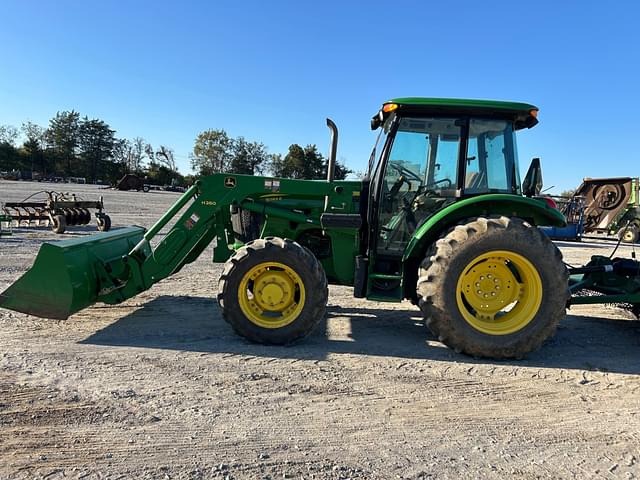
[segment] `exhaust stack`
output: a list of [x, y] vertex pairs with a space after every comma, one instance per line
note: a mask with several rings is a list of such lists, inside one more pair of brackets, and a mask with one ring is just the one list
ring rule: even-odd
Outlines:
[[336, 158], [337, 147], [338, 137], [338, 130], [336, 125], [331, 119], [327, 118], [326, 123], [331, 132], [330, 147], [327, 170], [327, 181], [331, 183], [334, 179]]

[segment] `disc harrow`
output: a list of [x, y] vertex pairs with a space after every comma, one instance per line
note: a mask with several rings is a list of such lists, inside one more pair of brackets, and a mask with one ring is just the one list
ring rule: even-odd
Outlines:
[[[29, 197], [21, 202], [6, 202], [2, 208], [3, 219], [6, 225], [18, 227], [49, 226], [57, 234], [63, 233], [68, 226], [83, 226], [91, 223], [92, 218], [91, 209], [96, 210], [95, 216], [98, 231], [108, 231], [111, 226], [110, 217], [104, 213], [103, 197], [96, 201], [81, 200], [74, 194], [51, 191], [42, 191]], [[47, 196], [40, 201], [32, 200], [35, 195]]]

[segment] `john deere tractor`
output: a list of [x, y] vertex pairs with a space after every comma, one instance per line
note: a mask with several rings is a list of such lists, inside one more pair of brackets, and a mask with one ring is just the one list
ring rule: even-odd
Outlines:
[[[539, 347], [554, 332], [569, 300], [568, 274], [558, 249], [535, 226], [565, 226], [564, 216], [534, 196], [540, 186], [539, 164], [534, 163], [521, 186], [516, 149], [516, 131], [536, 125], [538, 108], [524, 103], [426, 98], [401, 98], [385, 102], [370, 123], [379, 132], [363, 181], [334, 181], [337, 128], [328, 120], [332, 135], [327, 182], [225, 174], [202, 177], [148, 231], [141, 227], [123, 228], [83, 238], [43, 244], [32, 268], [0, 296], [0, 306], [43, 317], [63, 319], [98, 301], [114, 305], [134, 296], [194, 261], [211, 242], [215, 243], [213, 262], [227, 262], [219, 281], [218, 298], [222, 314], [237, 333], [253, 341], [270, 344], [289, 344], [309, 334], [325, 316], [329, 283], [353, 286], [355, 296], [375, 301], [396, 302], [407, 299], [420, 306], [429, 329], [450, 348], [473, 355], [497, 358], [519, 357]], [[151, 241], [171, 220], [175, 220], [167, 235], [152, 246]]]

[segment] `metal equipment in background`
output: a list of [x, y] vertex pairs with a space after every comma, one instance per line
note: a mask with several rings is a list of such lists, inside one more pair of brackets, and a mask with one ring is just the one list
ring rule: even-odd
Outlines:
[[596, 235], [616, 236], [626, 243], [637, 243], [640, 238], [640, 228], [639, 185], [638, 178], [623, 177], [613, 178], [585, 178], [581, 184], [570, 198], [551, 196], [543, 197], [552, 200], [567, 219], [567, 227], [539, 227], [542, 231], [554, 240], [563, 240], [580, 241], [583, 236]]
[[145, 183], [144, 178], [134, 174], [126, 174], [116, 183], [115, 187], [117, 190], [126, 191], [131, 191], [133, 190], [138, 191], [149, 192], [150, 186]]
[[550, 200], [565, 217], [567, 221], [567, 225], [563, 227], [553, 226], [542, 226], [538, 228], [553, 240], [581, 241], [584, 231], [584, 218], [585, 204], [584, 197], [577, 195], [570, 198], [555, 196], [547, 196], [543, 197]]
[[639, 185], [638, 178], [624, 177], [614, 178], [585, 178], [574, 194], [574, 198], [579, 197], [584, 198], [584, 234], [592, 234], [616, 235], [627, 243], [636, 243], [640, 238], [640, 228]]
[[104, 211], [103, 197], [96, 201], [81, 200], [74, 194], [51, 191], [40, 191], [19, 202], [7, 202], [2, 205], [2, 212], [6, 224], [18, 226], [50, 226], [53, 232], [59, 234], [63, 234], [68, 226], [85, 225], [90, 224], [92, 217], [91, 210], [96, 209], [95, 216], [98, 231], [107, 232], [111, 227], [111, 219]]

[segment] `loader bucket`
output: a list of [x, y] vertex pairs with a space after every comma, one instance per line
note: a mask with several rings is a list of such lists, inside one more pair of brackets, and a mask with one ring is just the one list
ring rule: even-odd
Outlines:
[[97, 301], [99, 293], [99, 281], [97, 268], [112, 260], [126, 256], [143, 237], [145, 229], [141, 227], [129, 227], [92, 235], [85, 238], [43, 243], [32, 267], [0, 295], [0, 307], [45, 318], [64, 319]]

